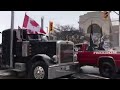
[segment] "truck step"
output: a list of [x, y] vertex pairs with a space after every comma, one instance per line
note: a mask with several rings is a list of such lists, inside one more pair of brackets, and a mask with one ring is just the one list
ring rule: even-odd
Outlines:
[[0, 70], [0, 77], [3, 77], [10, 76], [14, 75], [14, 72], [10, 69], [3, 69], [5, 70]]

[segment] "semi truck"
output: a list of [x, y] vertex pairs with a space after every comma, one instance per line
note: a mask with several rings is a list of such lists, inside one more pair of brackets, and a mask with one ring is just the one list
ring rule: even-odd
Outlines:
[[[14, 71], [18, 76], [21, 72], [25, 77], [32, 79], [51, 79], [58, 78], [63, 76], [70, 75], [76, 73], [79, 67], [79, 62], [77, 61], [77, 57], [75, 53], [74, 52], [74, 43], [70, 41], [65, 41], [61, 40], [55, 41], [46, 39], [44, 34], [27, 34], [27, 30], [25, 29], [15, 29], [13, 30], [13, 34], [11, 34], [11, 29], [7, 29], [2, 32], [2, 57], [1, 62], [0, 64], [1, 68], [8, 69]], [[11, 35], [13, 35], [13, 43], [11, 44]], [[12, 55], [10, 49], [11, 49], [9, 45], [13, 45], [12, 51]], [[10, 59], [12, 56], [12, 62], [11, 59]]]

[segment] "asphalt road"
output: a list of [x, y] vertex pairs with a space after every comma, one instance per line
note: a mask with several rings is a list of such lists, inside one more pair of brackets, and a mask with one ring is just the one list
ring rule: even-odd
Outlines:
[[75, 73], [75, 77], [79, 78], [80, 79], [110, 79], [108, 78], [107, 78], [100, 76], [99, 69], [95, 67], [89, 66], [84, 66], [82, 67], [81, 68], [81, 72], [76, 74]]
[[[100, 76], [98, 68], [97, 68], [90, 66], [85, 66], [80, 69], [82, 69], [80, 73], [73, 74], [72, 76], [68, 76], [59, 78], [60, 79], [110, 79], [108, 78], [102, 77]], [[25, 78], [20, 78], [16, 77], [14, 73], [8, 70], [0, 70], [0, 79], [23, 79]], [[114, 79], [120, 79], [120, 75], [119, 74], [117, 78]]]
[[[85, 75], [91, 76], [91, 78], [95, 79], [108, 79], [110, 78], [101, 77], [100, 72], [99, 74], [99, 69], [95, 67], [89, 66], [86, 66], [82, 67], [82, 72], [81, 73]], [[111, 79], [120, 79], [120, 73], [119, 74], [115, 74], [117, 75]], [[98, 77], [99, 78], [97, 78], [97, 77]]]
[[[99, 69], [91, 66], [85, 66], [81, 67], [81, 72], [77, 73], [72, 75], [72, 77], [70, 77], [70, 79], [108, 79], [110, 78], [101, 77], [99, 71]], [[62, 78], [63, 79], [69, 79], [69, 76], [68, 78], [66, 77]]]

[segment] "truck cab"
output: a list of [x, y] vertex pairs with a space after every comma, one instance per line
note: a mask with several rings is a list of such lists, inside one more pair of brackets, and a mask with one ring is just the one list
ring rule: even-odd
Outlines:
[[27, 77], [27, 78], [40, 79], [51, 79], [58, 78], [63, 76], [70, 75], [74, 73], [76, 73], [76, 69], [78, 66], [78, 62], [75, 56], [74, 49], [74, 43], [70, 41], [65, 41], [61, 40], [57, 41], [51, 41], [47, 39], [45, 35], [41, 34], [27, 34], [27, 30], [25, 29], [17, 29], [13, 30], [13, 49], [12, 47], [13, 53], [12, 52], [13, 62], [13, 68], [10, 68], [10, 29], [6, 30], [5, 29], [2, 33], [2, 65], [0, 66], [3, 66], [9, 69], [9, 68], [17, 73], [22, 73], [24, 72]]
[[77, 49], [76, 54], [77, 52], [77, 58], [80, 64], [84, 66], [85, 65], [96, 65], [97, 63], [97, 61], [95, 55], [93, 53], [95, 49], [90, 47], [87, 43], [78, 43], [80, 44], [76, 44], [75, 46]]

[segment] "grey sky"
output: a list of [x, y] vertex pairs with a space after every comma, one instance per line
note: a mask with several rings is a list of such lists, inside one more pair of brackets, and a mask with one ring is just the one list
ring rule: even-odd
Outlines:
[[[44, 16], [44, 28], [46, 32], [46, 26], [47, 28], [49, 24], [49, 20], [50, 21], [52, 20], [56, 26], [56, 24], [65, 25], [72, 25], [77, 28], [78, 28], [79, 24], [78, 26], [79, 16], [84, 14], [88, 12], [89, 11], [15, 11], [15, 21], [14, 28], [18, 28], [18, 26], [22, 27], [24, 17], [25, 13], [26, 12], [28, 16], [29, 16], [39, 23], [40, 25], [41, 17]], [[6, 29], [10, 28], [11, 18], [11, 12], [9, 11], [0, 11], [0, 31], [2, 31]], [[118, 19], [118, 15], [116, 15], [116, 14], [112, 12], [111, 14], [111, 18], [114, 19]], [[0, 34], [0, 42], [1, 44], [1, 39], [2, 39]]]

